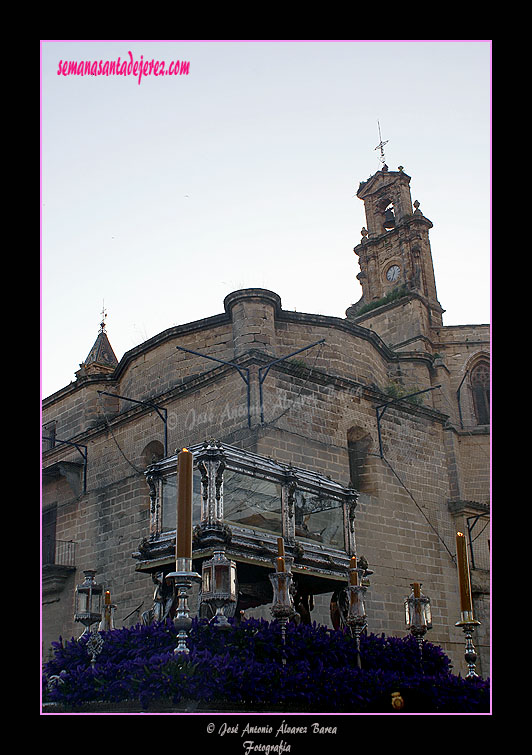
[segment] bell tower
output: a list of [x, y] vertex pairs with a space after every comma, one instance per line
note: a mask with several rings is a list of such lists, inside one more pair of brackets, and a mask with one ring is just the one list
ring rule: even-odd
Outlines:
[[[360, 272], [357, 276], [362, 286], [363, 296], [359, 301], [347, 310], [346, 314], [349, 319], [359, 318], [369, 311], [374, 312], [397, 301], [405, 305], [405, 297], [417, 300], [418, 305], [415, 309], [419, 321], [421, 310], [420, 335], [426, 328], [441, 326], [443, 310], [438, 302], [429, 236], [433, 223], [421, 213], [419, 201], [412, 202], [410, 188], [411, 177], [406, 174], [402, 166], [396, 171], [390, 171], [384, 163], [382, 168], [359, 186], [356, 196], [364, 202], [367, 227], [363, 228], [361, 242], [353, 249], [359, 260]], [[417, 327], [413, 321], [411, 326], [412, 336]], [[407, 315], [403, 305], [401, 316]], [[379, 333], [386, 340], [385, 333]]]

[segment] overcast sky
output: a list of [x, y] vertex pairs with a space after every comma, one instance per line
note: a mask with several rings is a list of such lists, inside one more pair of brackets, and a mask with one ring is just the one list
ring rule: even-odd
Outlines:
[[[130, 349], [167, 328], [222, 312], [224, 296], [242, 287], [264, 287], [279, 293], [284, 309], [343, 317], [347, 308], [361, 297], [355, 246], [366, 223], [362, 202], [355, 196], [359, 183], [380, 169], [378, 120], [390, 171], [402, 165], [411, 178], [412, 197], [435, 226], [430, 233], [438, 293], [446, 325], [490, 322], [491, 122], [491, 43], [487, 41], [119, 41], [44, 41], [41, 45], [41, 186], [42, 208], [41, 261], [41, 366], [43, 398], [69, 384], [97, 337], [103, 303], [107, 312], [107, 333], [118, 360]], [[61, 61], [125, 61], [189, 62], [188, 75], [104, 76], [57, 75]]]

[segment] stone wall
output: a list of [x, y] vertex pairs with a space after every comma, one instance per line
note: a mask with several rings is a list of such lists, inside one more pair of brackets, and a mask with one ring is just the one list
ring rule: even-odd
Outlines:
[[[489, 497], [489, 460], [485, 455], [485, 437], [454, 433], [450, 441], [446, 404], [455, 412], [452, 389], [447, 391], [444, 404], [435, 390], [424, 395], [421, 405], [403, 403], [388, 407], [380, 420], [382, 456], [375, 407], [389, 401], [388, 386], [397, 381], [404, 387], [432, 387], [439, 377], [432, 359], [414, 349], [394, 352], [373, 332], [347, 320], [282, 311], [278, 295], [253, 289], [227, 296], [224, 314], [170, 329], [125, 354], [112, 375], [82, 377], [44, 401], [43, 422], [55, 421], [57, 437], [88, 445], [87, 493], [76, 492], [62, 476], [44, 479], [43, 506], [57, 508], [56, 538], [76, 542], [76, 573], [70, 574], [55, 603], [43, 595], [43, 646], [60, 635], [68, 637], [82, 633], [70, 614], [73, 587], [82, 580], [83, 569], [96, 569], [98, 581], [111, 591], [117, 625], [138, 621], [141, 612], [151, 607], [153, 587], [149, 576], [136, 572], [132, 554], [149, 532], [149, 490], [143, 475], [153, 451], [163, 446], [163, 423], [153, 408], [98, 395], [101, 390], [163, 405], [168, 414], [168, 456], [178, 448], [213, 437], [285, 463], [316, 470], [347, 486], [351, 478], [347, 437], [365, 437], [367, 454], [361, 468], [361, 495], [356, 518], [357, 553], [366, 557], [373, 572], [367, 602], [370, 631], [404, 634], [404, 602], [413, 581], [420, 581], [433, 602], [434, 628], [428, 637], [451, 654], [456, 670], [463, 667], [463, 639], [454, 624], [459, 617], [457, 576], [453, 560], [455, 524], [448, 502], [457, 498], [486, 502]], [[45, 468], [80, 458], [72, 447], [58, 446], [42, 454]], [[260, 417], [259, 368], [325, 338], [324, 342], [272, 366], [263, 384], [263, 424]], [[317, 597], [314, 619], [329, 624], [329, 596]], [[243, 371], [177, 349], [176, 345], [238, 364]], [[247, 386], [241, 374], [250, 374], [249, 415]], [[486, 592], [479, 591], [478, 598], [485, 610]], [[486, 646], [481, 647], [483, 665], [487, 668]], [[456, 374], [446, 367], [449, 385]], [[265, 606], [258, 613], [270, 618]]]

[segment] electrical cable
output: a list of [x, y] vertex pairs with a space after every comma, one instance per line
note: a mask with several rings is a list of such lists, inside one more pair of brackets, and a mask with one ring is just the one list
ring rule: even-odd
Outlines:
[[308, 370], [308, 373], [306, 378], [301, 386], [297, 395], [285, 409], [276, 417], [270, 420], [264, 422], [261, 426], [266, 427], [275, 423], [288, 412], [291, 410], [295, 403], [299, 400], [303, 390], [306, 386], [312, 375], [314, 368], [319, 357], [323, 346], [323, 342], [319, 342], [319, 351], [315, 355], [312, 365]]
[[116, 438], [103, 405], [100, 394], [98, 392], [98, 399], [100, 403], [100, 407], [109, 431], [120, 453], [124, 459], [134, 470], [137, 474], [144, 475], [144, 471], [140, 470], [129, 460], [120, 446]]

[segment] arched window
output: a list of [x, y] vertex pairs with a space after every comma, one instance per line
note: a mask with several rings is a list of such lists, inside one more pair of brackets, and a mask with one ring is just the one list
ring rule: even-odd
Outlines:
[[159, 441], [152, 441], [147, 444], [142, 453], [142, 462], [145, 467], [155, 463], [164, 457], [164, 448], [163, 444]]
[[470, 382], [473, 399], [473, 405], [477, 423], [480, 425], [489, 424], [490, 420], [490, 375], [489, 364], [485, 361], [480, 361], [472, 370], [470, 374]]

